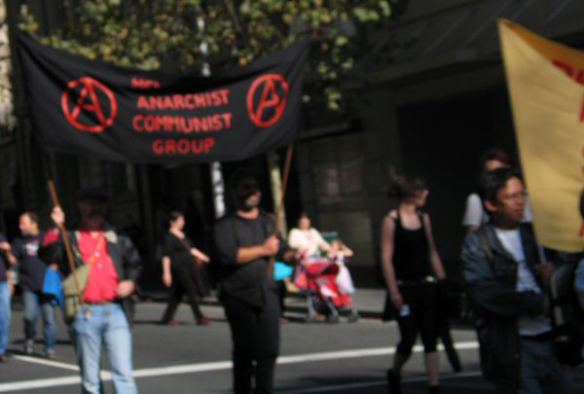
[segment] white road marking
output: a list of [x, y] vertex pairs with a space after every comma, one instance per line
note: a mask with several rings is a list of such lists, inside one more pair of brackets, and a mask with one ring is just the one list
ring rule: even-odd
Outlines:
[[194, 364], [154, 368], [135, 370], [133, 374], [135, 378], [147, 377], [151, 377], [171, 375], [182, 374], [216, 371], [224, 370], [228, 370], [232, 368], [232, 361], [220, 361], [222, 362], [217, 362]]
[[[368, 357], [391, 355], [395, 353], [396, 349], [395, 347], [384, 347], [386, 348], [352, 350], [318, 353], [290, 356], [282, 356], [278, 358], [278, 364], [288, 364], [310, 362], [346, 359]], [[456, 348], [461, 350], [472, 349], [478, 349], [478, 342], [474, 341], [475, 342], [462, 342], [455, 345]], [[422, 352], [424, 348], [420, 345], [415, 345], [412, 352]], [[443, 346], [439, 346], [438, 349], [443, 350]]]
[[48, 366], [63, 369], [75, 371], [79, 371], [79, 367], [76, 365], [69, 364], [35, 357], [15, 355], [11, 358], [21, 361]]
[[[331, 386], [322, 387], [306, 389], [281, 391], [280, 394], [308, 394], [315, 393], [334, 392], [345, 389], [355, 389], [376, 387], [383, 386], [387, 384], [386, 380], [378, 380], [378, 381], [362, 383], [355, 383]], [[481, 376], [481, 372], [477, 371], [452, 374], [444, 374], [440, 376], [441, 380], [449, 380]], [[420, 377], [404, 378], [403, 383], [425, 382], [428, 379], [424, 376], [420, 376]]]
[[[391, 355], [395, 353], [396, 347], [384, 347], [386, 348], [364, 349], [306, 354], [302, 355], [282, 356], [278, 358], [278, 364], [282, 365], [333, 360], [360, 358]], [[182, 365], [164, 367], [140, 369], [134, 371], [134, 377], [139, 378], [218, 371], [231, 369], [232, 365], [231, 361], [214, 362]], [[77, 375], [64, 377], [32, 380], [20, 382], [9, 382], [0, 384], [0, 392], [9, 392], [41, 388], [74, 385], [80, 384], [80, 379]], [[54, 361], [38, 359], [22, 356], [14, 356], [14, 358], [22, 361], [35, 363], [63, 369], [78, 371], [78, 366]], [[455, 348], [460, 350], [477, 349], [479, 344], [475, 341], [456, 343]], [[102, 372], [102, 381], [111, 381], [112, 377], [109, 372]], [[414, 347], [413, 352], [423, 352], [423, 347], [418, 345]], [[299, 391], [298, 393], [308, 393], [313, 391]], [[464, 374], [456, 374], [457, 377], [464, 377]], [[352, 386], [341, 386], [348, 388]]]
[[80, 377], [76, 375], [77, 376], [70, 376], [54, 378], [41, 379], [29, 380], [30, 381], [13, 382], [0, 384], [0, 392], [10, 392], [26, 390], [39, 389], [45, 389], [51, 387], [63, 386], [76, 385], [80, 385]]

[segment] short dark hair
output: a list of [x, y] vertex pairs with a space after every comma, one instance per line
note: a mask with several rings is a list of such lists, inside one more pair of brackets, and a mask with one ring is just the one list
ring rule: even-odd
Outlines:
[[238, 169], [231, 177], [228, 184], [234, 200], [236, 208], [238, 209], [244, 206], [247, 199], [252, 195], [261, 190], [257, 180], [250, 170], [246, 169]]
[[388, 198], [396, 198], [399, 202], [415, 197], [418, 192], [427, 189], [426, 183], [424, 179], [419, 177], [409, 177], [392, 173], [391, 175], [390, 184], [388, 192]]
[[28, 216], [31, 221], [36, 224], [39, 224], [39, 216], [34, 212], [30, 211], [26, 211], [20, 216]]
[[90, 188], [81, 189], [77, 194], [77, 202], [89, 202], [94, 203], [105, 204], [109, 201], [110, 197], [109, 193], [105, 190], [98, 187]]
[[491, 148], [482, 155], [481, 160], [481, 169], [483, 169], [485, 165], [488, 161], [496, 160], [508, 166], [511, 166], [509, 156], [506, 152], [499, 148]]
[[171, 211], [168, 216], [170, 222], [174, 222], [181, 217], [184, 217], [184, 214], [181, 212], [177, 210], [173, 211]]
[[493, 203], [498, 203], [498, 194], [505, 186], [508, 180], [512, 178], [517, 178], [521, 180], [521, 177], [517, 171], [511, 168], [500, 168], [495, 170], [483, 172], [479, 181], [479, 194], [484, 203], [485, 201], [489, 201]]
[[41, 247], [38, 251], [38, 256], [41, 261], [48, 265], [53, 264], [59, 264], [63, 259], [63, 253], [61, 248], [58, 243], [52, 243]]

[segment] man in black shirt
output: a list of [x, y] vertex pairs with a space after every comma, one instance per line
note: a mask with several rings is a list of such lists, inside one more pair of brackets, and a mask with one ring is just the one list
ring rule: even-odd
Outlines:
[[[269, 259], [273, 257], [291, 262], [294, 258], [294, 251], [290, 250], [281, 239], [275, 235], [275, 225], [273, 217], [259, 210], [261, 194], [256, 180], [251, 176], [239, 175], [232, 183], [233, 191], [237, 205], [237, 211], [219, 220], [214, 227], [215, 253], [215, 263], [219, 263], [219, 298], [224, 307], [231, 331], [233, 343], [233, 365], [234, 393], [239, 394], [262, 393], [273, 393], [274, 369], [279, 350], [279, 310], [278, 287], [268, 272]], [[255, 387], [252, 392], [252, 377], [255, 373]]]

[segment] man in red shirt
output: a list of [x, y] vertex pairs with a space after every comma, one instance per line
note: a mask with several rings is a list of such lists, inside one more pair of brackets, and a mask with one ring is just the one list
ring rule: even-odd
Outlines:
[[[80, 225], [71, 230], [70, 238], [76, 265], [90, 264], [91, 268], [83, 294], [84, 305], [72, 323], [70, 329], [74, 343], [82, 376], [82, 393], [100, 393], [100, 380], [99, 376], [102, 348], [105, 350], [111, 369], [116, 394], [137, 394], [137, 387], [132, 376], [132, 356], [131, 333], [127, 313], [130, 309], [130, 296], [134, 293], [136, 282], [140, 273], [141, 259], [130, 239], [119, 234], [105, 222], [107, 207], [107, 195], [101, 190], [93, 189], [81, 192], [78, 199], [78, 205], [81, 215]], [[65, 224], [65, 215], [59, 206], [54, 208], [52, 215], [53, 221], [58, 225]], [[64, 263], [62, 268], [67, 274], [68, 264]]]

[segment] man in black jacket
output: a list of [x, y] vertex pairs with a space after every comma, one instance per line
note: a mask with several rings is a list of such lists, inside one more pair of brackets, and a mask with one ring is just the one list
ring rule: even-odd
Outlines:
[[553, 266], [548, 263], [538, 264], [537, 247], [530, 225], [521, 224], [526, 194], [523, 184], [519, 177], [510, 169], [499, 169], [482, 175], [480, 186], [484, 204], [490, 215], [490, 222], [484, 225], [476, 232], [468, 234], [462, 247], [463, 275], [470, 297], [477, 307], [477, 329], [482, 367], [485, 377], [494, 383], [501, 393], [523, 393], [535, 394], [542, 393], [544, 387], [551, 387], [554, 393], [571, 393], [571, 383], [567, 373], [558, 362], [553, 349], [553, 332], [550, 320], [545, 314], [545, 288], [553, 272]]
[[[268, 272], [268, 261], [275, 257], [289, 261], [294, 258], [294, 254], [275, 233], [275, 224], [272, 216], [262, 212], [259, 208], [261, 193], [256, 179], [241, 172], [230, 184], [237, 204], [237, 211], [219, 220], [214, 227], [215, 255], [214, 264], [218, 264], [219, 277], [218, 282], [220, 300], [224, 307], [231, 331], [233, 343], [233, 375], [234, 393], [239, 394], [265, 394], [273, 392], [274, 372], [276, 360], [279, 352], [279, 310], [278, 287]], [[252, 378], [255, 374], [255, 388], [252, 389]]]
[[[91, 264], [86, 286], [82, 293], [84, 304], [72, 323], [70, 328], [81, 372], [83, 393], [99, 394], [102, 389], [100, 380], [101, 350], [105, 350], [111, 369], [113, 381], [116, 393], [133, 394], [138, 392], [132, 373], [132, 338], [128, 316], [131, 296], [135, 290], [141, 267], [141, 261], [137, 251], [129, 238], [118, 233], [105, 222], [107, 207], [107, 194], [97, 188], [80, 192], [78, 204], [81, 215], [80, 225], [71, 230], [70, 237], [75, 263], [78, 267], [84, 264]], [[52, 219], [56, 224], [62, 226], [65, 222], [65, 215], [59, 206], [53, 210]], [[69, 268], [66, 262], [62, 267], [63, 273], [68, 274]]]

